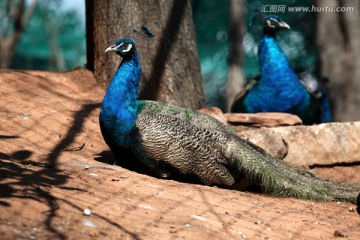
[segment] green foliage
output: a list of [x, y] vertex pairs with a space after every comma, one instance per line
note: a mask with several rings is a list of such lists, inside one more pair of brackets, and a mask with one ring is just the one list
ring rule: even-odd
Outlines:
[[83, 66], [86, 60], [86, 56], [85, 27], [84, 20], [80, 19], [76, 12], [67, 10], [68, 11], [61, 10], [61, 1], [41, 1], [25, 28], [25, 30], [17, 47], [15, 58], [11, 67], [18, 69], [30, 69], [53, 70], [65, 70], [79, 66]]
[[227, 76], [228, 66], [227, 61], [229, 53], [228, 31], [229, 27], [229, 22], [230, 0], [224, 0], [208, 1], [204, 0], [194, 0], [192, 3], [194, 22], [196, 33], [198, 52], [200, 60], [202, 74], [206, 100], [208, 106], [215, 106], [224, 107], [224, 102], [223, 98], [225, 91], [225, 84], [227, 80]]
[[11, 28], [12, 22], [10, 18], [9, 20], [10, 6], [9, 4], [8, 6], [4, 0], [0, 0], [0, 36], [1, 38], [9, 36], [12, 30]]

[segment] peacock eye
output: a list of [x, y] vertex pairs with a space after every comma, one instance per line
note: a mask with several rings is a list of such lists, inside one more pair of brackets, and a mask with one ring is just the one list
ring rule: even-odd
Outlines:
[[130, 52], [130, 51], [132, 48], [132, 44], [128, 43], [123, 43], [121, 47], [122, 47], [122, 48], [121, 52], [125, 53]]
[[272, 18], [267, 21], [267, 25], [270, 27], [276, 27], [276, 24], [279, 22], [275, 19]]

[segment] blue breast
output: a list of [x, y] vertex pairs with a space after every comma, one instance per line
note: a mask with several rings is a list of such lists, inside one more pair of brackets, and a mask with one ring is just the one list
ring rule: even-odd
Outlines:
[[134, 55], [133, 59], [121, 62], [122, 63], [117, 70], [107, 90], [100, 109], [100, 123], [102, 132], [105, 140], [109, 146], [114, 145], [128, 148], [131, 143], [130, 135], [133, 130], [137, 116], [138, 106], [137, 96], [139, 89], [139, 81], [141, 73], [141, 66], [138, 57]]
[[256, 112], [286, 112], [296, 114], [310, 102], [310, 97], [306, 89], [298, 79], [290, 65], [290, 64], [287, 58], [274, 36], [265, 34], [262, 39], [259, 45], [259, 62], [261, 73], [261, 79], [248, 93], [244, 101], [244, 104], [247, 112], [255, 113]]

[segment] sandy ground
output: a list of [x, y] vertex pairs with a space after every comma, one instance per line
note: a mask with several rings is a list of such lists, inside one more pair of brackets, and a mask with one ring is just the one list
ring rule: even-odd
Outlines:
[[[348, 203], [323, 203], [284, 198], [276, 198], [253, 192], [245, 192], [155, 178], [112, 165], [114, 159], [102, 139], [98, 124], [99, 105], [105, 90], [97, 87], [91, 73], [83, 70], [76, 70], [66, 73], [57, 73], [30, 71], [0, 71], [0, 239], [332, 239], [344, 237], [348, 239], [360, 239], [360, 215], [350, 210], [356, 206]], [[314, 170], [320, 175], [346, 182], [360, 182], [359, 166], [319, 169]]]

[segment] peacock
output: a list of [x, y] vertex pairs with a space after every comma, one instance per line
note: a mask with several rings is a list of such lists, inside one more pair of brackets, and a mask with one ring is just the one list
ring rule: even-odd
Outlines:
[[320, 123], [320, 109], [318, 100], [312, 93], [298, 78], [290, 64], [290, 62], [280, 46], [276, 38], [275, 33], [282, 29], [290, 29], [289, 25], [283, 21], [279, 16], [273, 15], [268, 15], [265, 19], [262, 38], [258, 46], [258, 56], [261, 76], [258, 80], [254, 79], [248, 83], [240, 93], [236, 96], [231, 108], [232, 112], [250, 113], [263, 112], [284, 112], [298, 115], [302, 120], [304, 124]]
[[326, 77], [322, 77], [319, 82], [320, 82], [320, 85], [318, 89], [314, 91], [315, 96], [318, 98], [320, 106], [321, 112], [321, 117], [320, 122], [324, 123], [328, 123], [333, 121], [332, 118], [330, 102], [329, 93], [329, 89], [328, 85], [329, 83], [329, 79]]
[[347, 201], [356, 202], [356, 196], [360, 190], [360, 186], [347, 185], [317, 178], [307, 171], [287, 165], [273, 157], [257, 146], [239, 137], [232, 128], [208, 115], [194, 110], [166, 104], [161, 102], [137, 99], [141, 74], [141, 65], [135, 42], [132, 38], [122, 38], [107, 48], [105, 52], [113, 52], [121, 56], [122, 60], [106, 91], [100, 110], [99, 121], [102, 134], [105, 141], [119, 162], [126, 162], [146, 168], [152, 175], [162, 178], [176, 178], [177, 176], [194, 178], [207, 185], [231, 186], [244, 179], [261, 188], [263, 192], [278, 196], [288, 196], [305, 199]]

